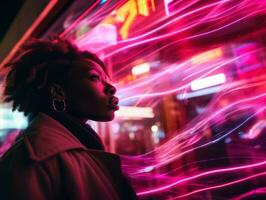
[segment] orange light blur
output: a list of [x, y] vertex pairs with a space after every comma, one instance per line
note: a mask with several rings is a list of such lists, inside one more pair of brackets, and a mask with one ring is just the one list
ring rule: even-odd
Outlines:
[[124, 23], [121, 28], [119, 32], [121, 36], [123, 39], [127, 39], [128, 37], [128, 35], [129, 29], [136, 17], [138, 13], [137, 12], [137, 6], [135, 0], [130, 0], [121, 7], [117, 10], [116, 15], [116, 20]]
[[222, 49], [221, 48], [218, 48], [208, 51], [205, 52], [195, 56], [191, 59], [191, 63], [194, 64], [200, 64], [208, 62], [222, 57], [223, 55]]
[[129, 30], [137, 16], [140, 15], [144, 16], [148, 16], [150, 15], [148, 2], [150, 1], [151, 2], [152, 10], [155, 11], [155, 5], [154, 0], [130, 0], [127, 2], [116, 11], [116, 15], [115, 19], [119, 22], [124, 22], [119, 32], [122, 38], [123, 39], [127, 39], [128, 37]]
[[[147, 16], [149, 16], [150, 15], [149, 10], [148, 1], [150, 0], [139, 0], [137, 1], [138, 5], [139, 10], [138, 8], [138, 10], [140, 15]], [[153, 11], [155, 11], [155, 7], [154, 0], [151, 0], [152, 8]]]

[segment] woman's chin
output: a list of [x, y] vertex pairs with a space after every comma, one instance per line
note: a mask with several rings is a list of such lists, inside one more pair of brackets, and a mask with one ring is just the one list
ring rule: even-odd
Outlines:
[[113, 111], [112, 113], [108, 113], [108, 115], [102, 116], [97, 117], [97, 118], [91, 120], [102, 122], [106, 122], [111, 121], [114, 119], [115, 116]]

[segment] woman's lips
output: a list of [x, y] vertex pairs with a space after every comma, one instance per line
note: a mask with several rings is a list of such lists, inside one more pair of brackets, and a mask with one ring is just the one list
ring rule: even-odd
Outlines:
[[115, 105], [109, 104], [108, 107], [116, 111], [117, 110], [119, 110], [119, 106], [117, 105]]
[[111, 109], [118, 110], [119, 109], [118, 102], [119, 104], [119, 99], [118, 98], [114, 96], [115, 97], [113, 97], [109, 100], [109, 104], [108, 105]]

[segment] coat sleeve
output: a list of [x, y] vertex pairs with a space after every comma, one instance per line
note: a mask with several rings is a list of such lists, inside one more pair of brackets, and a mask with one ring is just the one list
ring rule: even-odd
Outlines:
[[50, 178], [44, 167], [40, 163], [36, 163], [24, 166], [22, 165], [13, 166], [0, 163], [0, 199], [11, 200], [15, 200], [19, 199], [24, 200], [34, 200], [32, 199], [40, 200], [55, 199], [54, 195], [52, 191], [52, 187]]

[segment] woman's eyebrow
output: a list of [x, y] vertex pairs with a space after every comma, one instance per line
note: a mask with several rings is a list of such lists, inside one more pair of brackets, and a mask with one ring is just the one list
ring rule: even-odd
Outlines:
[[93, 67], [89, 67], [89, 69], [87, 71], [89, 72], [93, 70], [97, 71], [102, 77], [103, 73], [98, 69]]
[[106, 74], [102, 72], [98, 69], [93, 67], [91, 67], [87, 70], [89, 71], [94, 70], [98, 72], [102, 77], [104, 77], [105, 80], [111, 81], [111, 80]]

